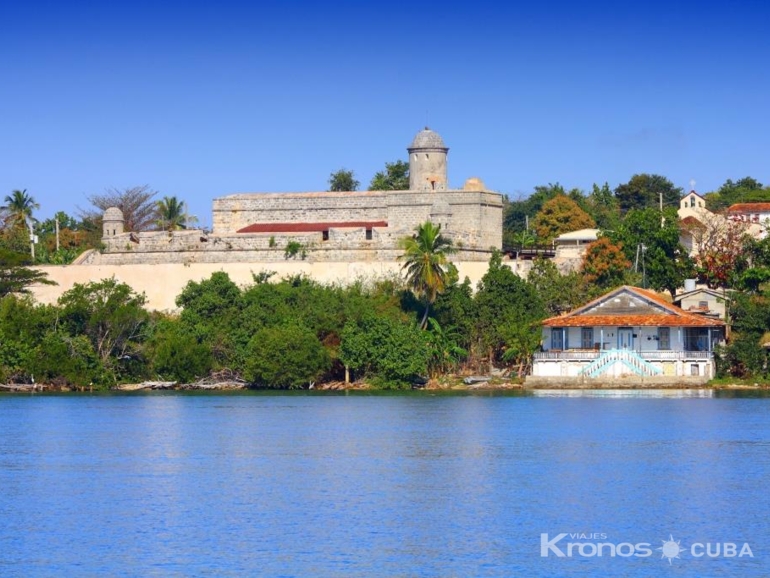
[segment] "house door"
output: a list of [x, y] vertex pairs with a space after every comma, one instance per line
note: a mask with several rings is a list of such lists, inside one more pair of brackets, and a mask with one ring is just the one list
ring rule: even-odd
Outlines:
[[633, 349], [633, 329], [629, 328], [618, 328], [618, 349]]

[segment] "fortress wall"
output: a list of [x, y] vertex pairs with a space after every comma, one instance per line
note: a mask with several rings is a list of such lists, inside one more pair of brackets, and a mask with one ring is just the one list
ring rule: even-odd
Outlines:
[[[257, 274], [263, 271], [276, 271], [279, 277], [298, 274], [305, 274], [322, 283], [349, 283], [360, 279], [371, 280], [400, 274], [401, 264], [392, 260], [385, 262], [323, 262], [291, 261], [260, 263], [197, 263], [187, 264], [177, 263], [161, 265], [140, 264], [118, 265], [77, 265], [36, 267], [48, 274], [50, 279], [57, 282], [57, 286], [37, 286], [32, 288], [34, 298], [41, 303], [55, 303], [61, 294], [77, 283], [83, 284], [112, 277], [131, 286], [135, 290], [146, 295], [148, 308], [159, 310], [176, 310], [175, 299], [189, 281], [199, 281], [209, 278], [215, 271], [225, 271], [236, 284], [247, 285], [253, 282], [252, 274]], [[462, 280], [467, 275], [474, 288], [487, 269], [487, 262], [458, 262], [456, 264]]]
[[264, 193], [228, 196], [213, 200], [213, 233], [218, 234], [228, 234], [254, 223], [327, 222], [354, 221], [370, 221], [387, 220], [383, 192], [349, 192], [345, 193], [323, 192], [319, 193]]
[[254, 223], [374, 221], [384, 220], [388, 222], [388, 232], [402, 236], [429, 219], [434, 208], [443, 204], [448, 207], [452, 215], [449, 221], [449, 230], [455, 240], [460, 241], [467, 247], [486, 250], [491, 246], [500, 247], [502, 243], [502, 196], [494, 192], [457, 190], [440, 192], [426, 191], [399, 191], [375, 192], [272, 194], [235, 195], [213, 200], [214, 235], [229, 236], [239, 229]]

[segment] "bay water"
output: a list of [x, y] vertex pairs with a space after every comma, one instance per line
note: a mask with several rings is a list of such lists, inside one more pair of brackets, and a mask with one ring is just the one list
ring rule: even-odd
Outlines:
[[0, 576], [770, 576], [770, 399], [763, 394], [627, 394], [620, 397], [604, 394], [433, 395], [424, 392], [398, 395], [220, 394], [161, 393], [122, 395], [0, 395]]

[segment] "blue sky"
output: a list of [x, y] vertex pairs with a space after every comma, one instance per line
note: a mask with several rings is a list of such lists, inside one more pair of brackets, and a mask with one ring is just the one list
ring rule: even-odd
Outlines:
[[590, 190], [592, 182], [619, 184], [638, 172], [659, 173], [686, 189], [694, 178], [698, 192], [713, 190], [726, 180], [748, 175], [770, 184], [770, 9], [765, 2], [487, 2], [227, 2], [29, 2], [0, 5], [0, 196], [25, 187], [40, 203], [39, 219], [87, 205], [85, 194], [146, 184], [161, 194], [183, 198], [203, 224], [211, 224], [211, 198], [237, 192], [325, 190], [330, 172], [342, 167], [353, 169], [364, 187], [385, 162], [407, 157], [405, 147], [426, 123], [441, 134], [450, 148], [449, 181], [458, 187], [471, 175], [514, 199], [527, 196], [537, 184], [555, 183]]

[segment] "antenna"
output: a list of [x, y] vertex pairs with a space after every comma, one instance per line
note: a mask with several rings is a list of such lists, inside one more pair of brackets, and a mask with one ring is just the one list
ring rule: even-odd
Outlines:
[[695, 188], [696, 183], [695, 179], [691, 179], [689, 182], [690, 186], [690, 190], [694, 192]]

